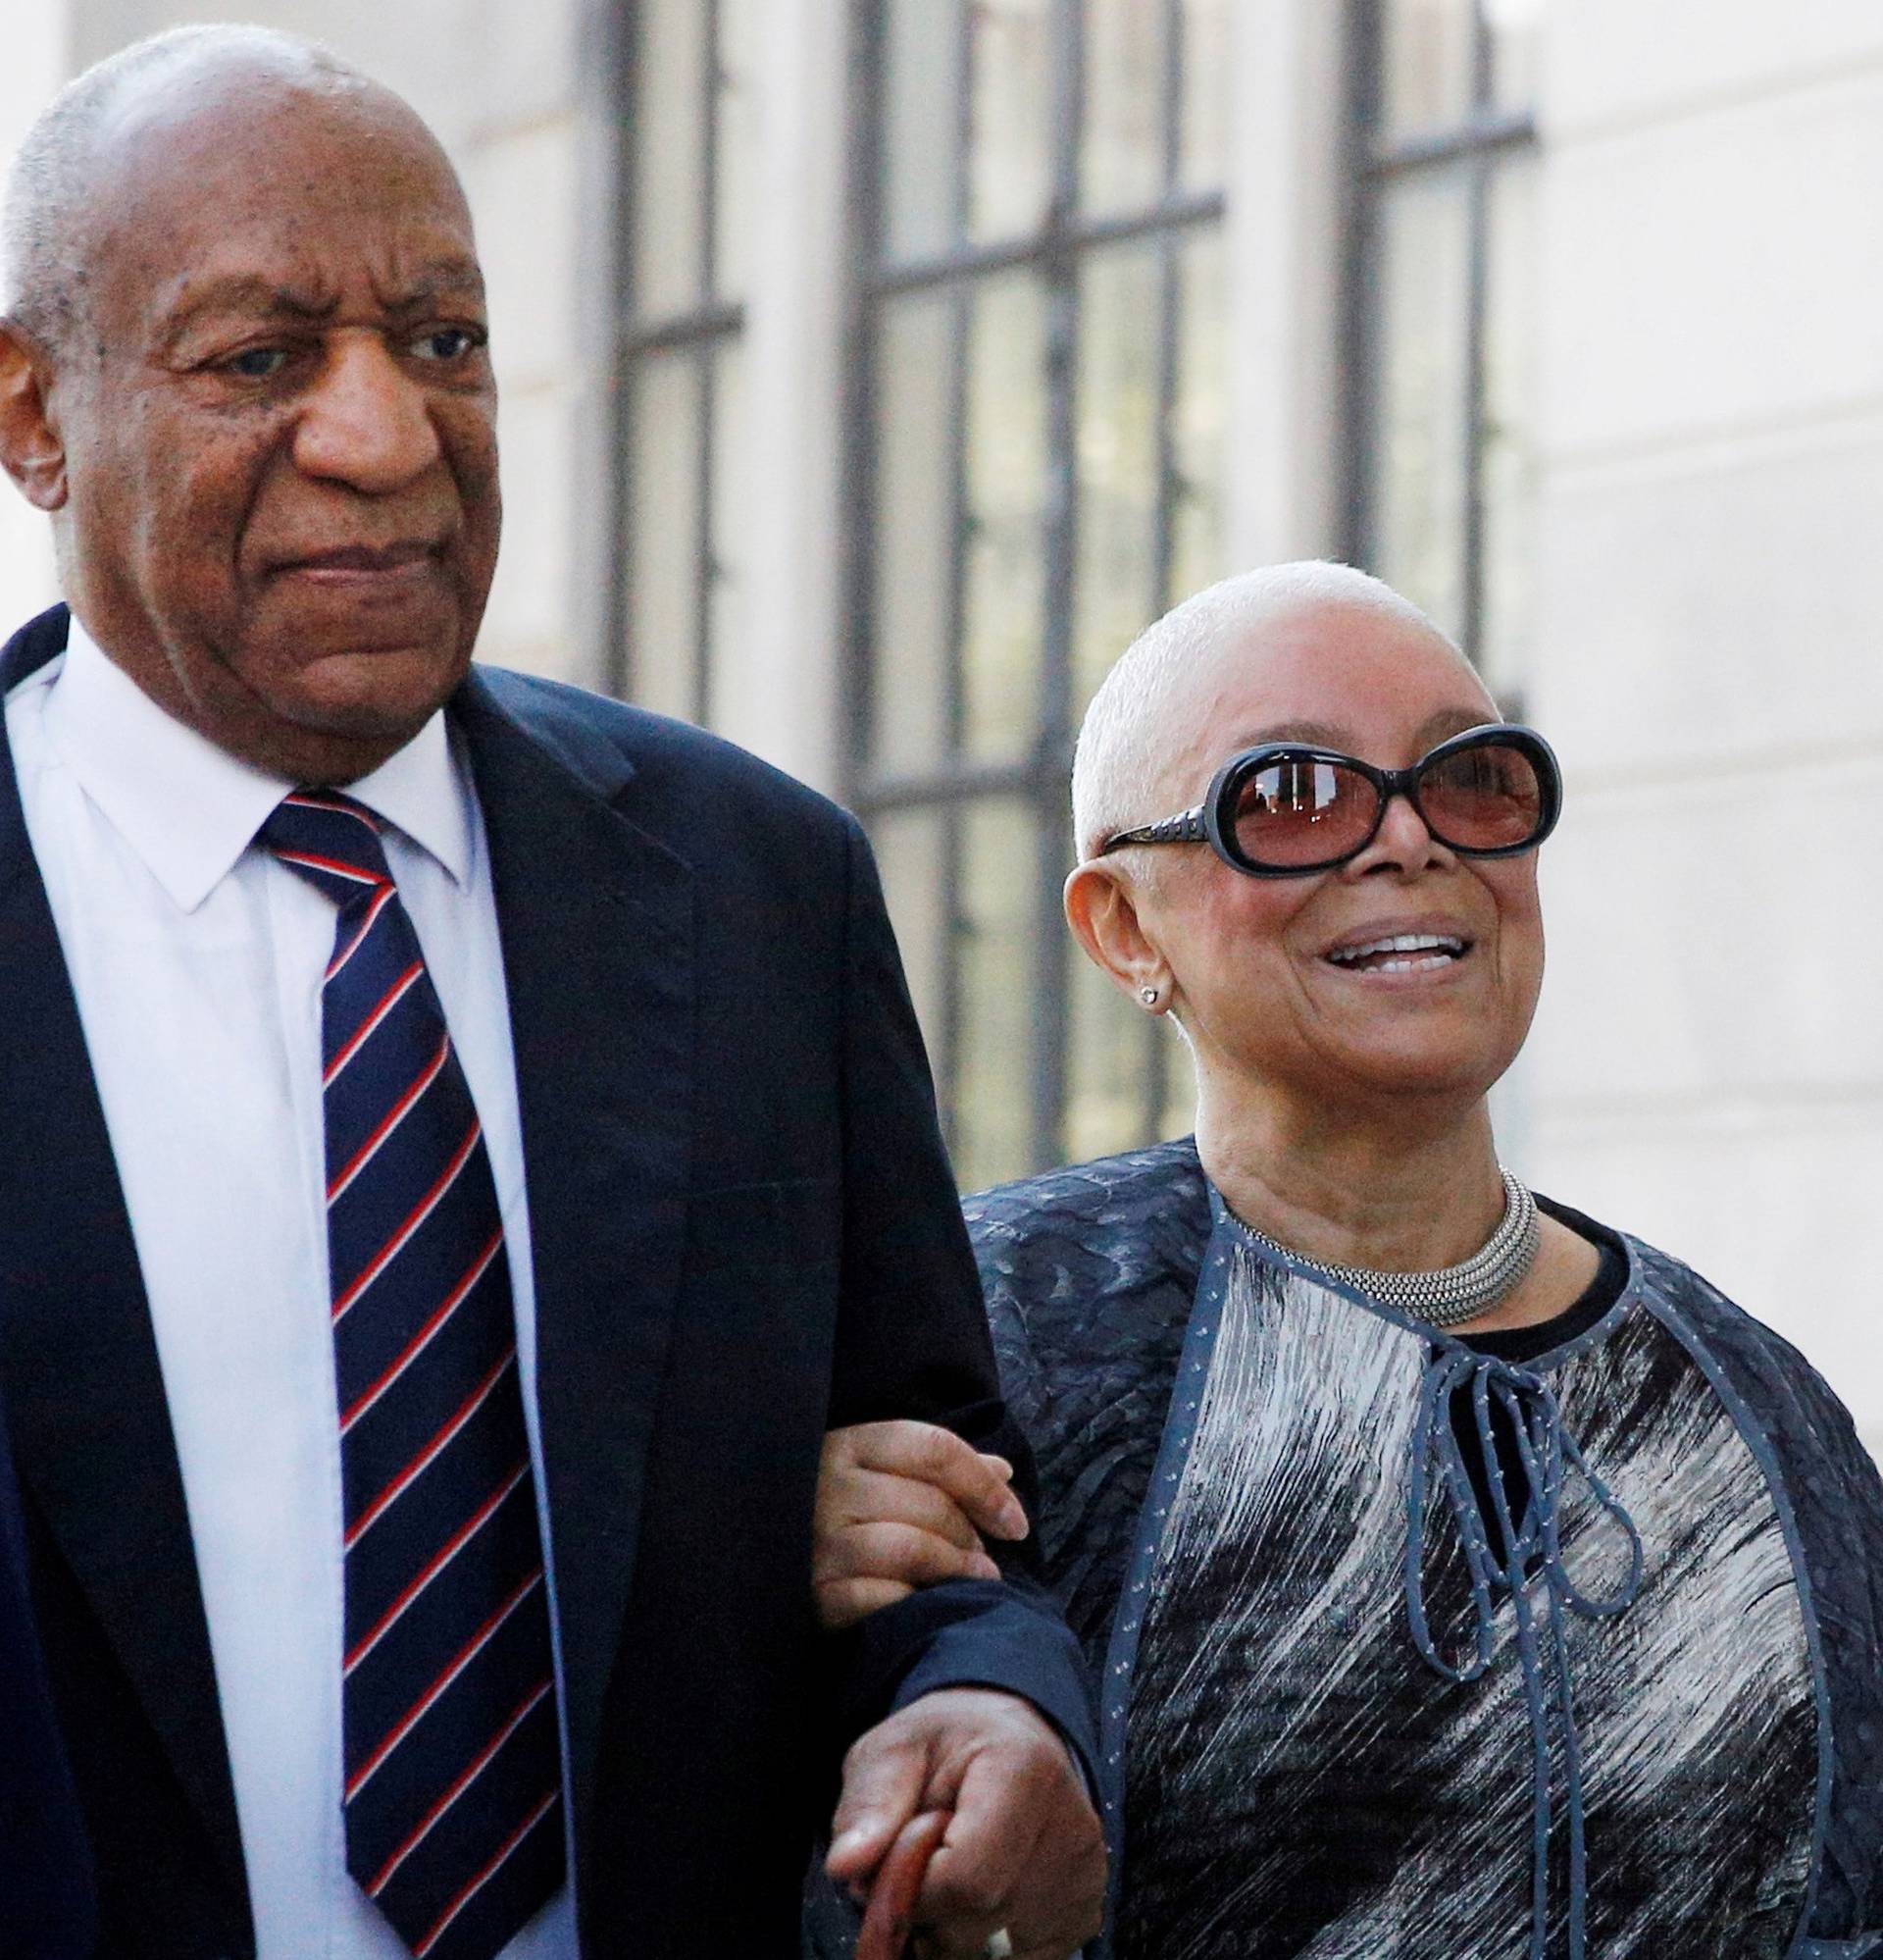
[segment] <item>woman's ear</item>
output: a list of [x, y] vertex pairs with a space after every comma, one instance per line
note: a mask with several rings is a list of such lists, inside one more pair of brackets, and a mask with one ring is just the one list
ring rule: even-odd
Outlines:
[[42, 348], [16, 323], [0, 317], [0, 463], [31, 503], [48, 514], [61, 508], [67, 500], [68, 485], [64, 447], [48, 407], [52, 364]]
[[1140, 914], [1137, 897], [1121, 866], [1090, 859], [1073, 869], [1064, 887], [1064, 908], [1072, 930], [1089, 957], [1111, 977], [1115, 984], [1150, 1012], [1162, 1012], [1174, 1004], [1174, 984], [1168, 963], [1147, 933]]

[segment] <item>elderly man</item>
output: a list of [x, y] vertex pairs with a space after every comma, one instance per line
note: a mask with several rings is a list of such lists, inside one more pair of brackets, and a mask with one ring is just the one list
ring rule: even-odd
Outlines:
[[[1487, 1096], [1527, 1036], [1544, 969], [1538, 857], [1562, 808], [1556, 760], [1537, 731], [1507, 724], [1457, 650], [1404, 598], [1352, 569], [1311, 563], [1244, 574], [1187, 600], [1124, 653], [1088, 710], [1073, 776], [1078, 851], [1066, 911], [1084, 950], [1145, 1013], [1174, 1017], [1197, 1068], [1195, 1136], [1014, 1183], [968, 1203], [1005, 1389], [1040, 1457], [1046, 1564], [1101, 1678], [1105, 1810], [1120, 1851], [1109, 1952], [1145, 1960], [1883, 1960], [1883, 1486], [1837, 1399], [1795, 1351], [1671, 1256], [1528, 1189], [1499, 1159]], [[979, 1555], [961, 1439], [884, 1423], [832, 1437], [820, 1513], [820, 1599], [838, 1621]]]
[[795, 1952], [797, 1888], [847, 1740], [835, 1865], [864, 1879], [916, 1811], [952, 1814], [921, 1904], [938, 1952], [1066, 1955], [1093, 1925], [1103, 1863], [1081, 1760], [1088, 1719], [1068, 1635], [1027, 1588], [970, 1581], [875, 1624], [826, 1671], [808, 1600], [812, 1491], [826, 1422], [922, 1415], [997, 1447], [1008, 1443], [917, 1039], [866, 849], [850, 819], [721, 743], [568, 689], [469, 667], [498, 543], [495, 410], [482, 285], [463, 195], [436, 142], [400, 100], [301, 42], [228, 27], [182, 31], [131, 49], [75, 81], [29, 135], [8, 194], [10, 314], [0, 334], [0, 461], [53, 523], [66, 600], [5, 648], [0, 820], [0, 1371], [26, 1493], [33, 1588], [98, 1872], [104, 1953], [344, 1960]]

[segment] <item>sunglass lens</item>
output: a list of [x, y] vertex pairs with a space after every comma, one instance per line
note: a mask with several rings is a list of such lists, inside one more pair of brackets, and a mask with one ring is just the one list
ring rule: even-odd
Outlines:
[[1487, 851], [1519, 847], [1536, 837], [1544, 822], [1546, 794], [1537, 762], [1523, 747], [1503, 742], [1486, 742], [1455, 751], [1434, 762], [1420, 777], [1417, 794], [1421, 811], [1434, 834], [1445, 844], [1465, 851]]
[[1358, 772], [1323, 758], [1283, 756], [1268, 758], [1243, 778], [1234, 796], [1233, 826], [1236, 843], [1249, 864], [1280, 870], [1307, 868], [1336, 861], [1361, 845], [1373, 823], [1379, 796], [1373, 784]]

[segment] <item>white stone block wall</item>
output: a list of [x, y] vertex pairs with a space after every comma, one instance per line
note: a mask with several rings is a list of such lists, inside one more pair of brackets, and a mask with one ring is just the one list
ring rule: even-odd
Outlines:
[[[1552, 954], [1543, 1014], [1502, 1120], [1514, 1157], [1543, 1188], [1677, 1251], [1801, 1342], [1883, 1444], [1883, 1020], [1877, 806], [1883, 791], [1883, 630], [1872, 572], [1883, 523], [1883, 16], [1874, 0], [1551, 0], [1543, 68], [1538, 321], [1542, 394], [1537, 640], [1525, 695], [1565, 756], [1572, 814], [1545, 863]], [[244, 0], [246, 16], [315, 33], [405, 92], [438, 129], [464, 173], [491, 284], [505, 452], [506, 544], [483, 647], [487, 656], [591, 681], [602, 678], [601, 603], [615, 570], [608, 516], [611, 105], [596, 33], [607, 0]], [[725, 661], [728, 731], [817, 782], [835, 781], [839, 732], [838, 435], [843, 330], [843, 15], [834, 0], [767, 0], [756, 111], [760, 156], [746, 347], [749, 425], [731, 466], [745, 478], [746, 635]], [[1243, 563], [1333, 546], [1334, 358], [1340, 60], [1334, 0], [1249, 0], [1238, 9], [1231, 205], [1231, 555]], [[161, 25], [226, 13], [216, 0], [28, 0], [32, 33], [0, 69], [0, 153], [64, 73]], [[51, 593], [40, 522], [10, 500], [0, 516], [0, 597], [11, 620]]]
[[1883, 797], [1883, 618], [1876, 578], [1883, 505], [1883, 14], [1868, 0], [1559, 0], [1547, 41], [1542, 121], [1540, 622], [1527, 697], [1566, 762], [1571, 813], [1545, 865], [1552, 967], [1525, 1075], [1526, 1166], [1544, 1188], [1669, 1247], [1788, 1334], [1831, 1376], [1874, 1447], [1883, 1441], [1883, 994], [1878, 814]]

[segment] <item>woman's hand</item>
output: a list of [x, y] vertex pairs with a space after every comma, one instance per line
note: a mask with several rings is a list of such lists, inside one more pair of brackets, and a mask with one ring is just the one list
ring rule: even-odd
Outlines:
[[813, 1583], [819, 1618], [828, 1628], [841, 1628], [928, 1584], [952, 1578], [999, 1578], [999, 1569], [986, 1553], [983, 1536], [1009, 1541], [1025, 1538], [1029, 1527], [1023, 1509], [1010, 1490], [1011, 1466], [997, 1456], [982, 1454], [950, 1431], [929, 1423], [903, 1419], [850, 1426], [831, 1431], [825, 1439], [814, 1517]]

